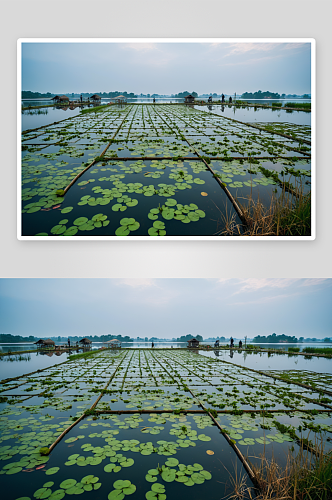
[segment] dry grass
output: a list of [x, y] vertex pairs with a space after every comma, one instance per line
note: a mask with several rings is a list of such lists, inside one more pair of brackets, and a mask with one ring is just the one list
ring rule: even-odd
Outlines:
[[251, 466], [259, 483], [259, 491], [255, 491], [253, 487], [248, 487], [245, 478], [241, 476], [232, 478], [232, 484], [234, 491], [227, 499], [232, 500], [324, 500], [332, 500], [332, 452], [324, 454], [323, 449], [323, 443], [315, 445], [313, 454], [301, 448], [295, 457], [289, 450], [286, 466], [282, 467], [278, 464], [274, 457], [267, 459], [263, 453], [258, 464]]
[[[269, 206], [265, 206], [259, 198], [255, 200], [250, 196], [240, 205], [247, 221], [247, 227], [243, 230], [242, 234], [246, 236], [307, 236], [311, 234], [311, 198], [310, 193], [307, 195], [303, 195], [303, 191], [297, 191], [294, 195], [284, 190], [279, 196], [273, 195]], [[229, 225], [230, 229], [233, 226]]]

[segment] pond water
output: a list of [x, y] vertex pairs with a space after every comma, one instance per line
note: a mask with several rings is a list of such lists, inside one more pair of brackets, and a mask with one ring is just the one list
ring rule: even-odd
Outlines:
[[[216, 180], [215, 175], [226, 185], [232, 195], [245, 206], [258, 200], [266, 206], [270, 204], [272, 197], [281, 195], [286, 182], [294, 190], [300, 189], [306, 195], [310, 190], [310, 174], [311, 170], [310, 147], [306, 142], [311, 134], [309, 126], [285, 123], [265, 124], [258, 130], [230, 119], [185, 106], [159, 105], [153, 106], [128, 104], [77, 115], [67, 120], [33, 131], [23, 132], [22, 140], [22, 236], [74, 237], [141, 236], [216, 236], [242, 234], [242, 226], [233, 204]], [[63, 197], [62, 192], [79, 173], [80, 175]], [[207, 158], [213, 170], [214, 176], [202, 161], [202, 157]]]
[[76, 116], [80, 113], [80, 108], [71, 109], [66, 107], [51, 107], [49, 108], [45, 108], [26, 110], [22, 111], [21, 116], [22, 117], [21, 126], [22, 131], [33, 129], [43, 126], [51, 124], [71, 117]]
[[39, 351], [35, 353], [29, 353], [19, 354], [19, 350], [15, 353], [0, 357], [0, 379], [16, 377], [26, 373], [58, 364], [68, 359], [68, 352], [57, 352]]
[[[261, 375], [220, 359], [214, 359], [192, 352], [168, 349], [161, 350], [130, 349], [98, 352], [46, 369], [30, 376], [24, 375], [16, 380], [1, 383], [0, 424], [0, 470], [3, 491], [7, 500], [42, 498], [61, 499], [67, 495], [82, 494], [82, 498], [117, 499], [130, 495], [134, 499], [165, 499], [160, 494], [176, 500], [189, 493], [194, 500], [207, 496], [212, 500], [226, 499], [234, 493], [234, 480], [241, 475], [247, 488], [252, 486], [240, 460], [204, 409], [211, 408], [218, 412], [217, 421], [229, 438], [235, 441], [241, 452], [253, 462], [259, 462], [261, 452], [267, 458], [275, 457], [281, 467], [285, 465], [289, 451], [298, 452], [300, 439], [324, 440], [326, 452], [331, 448], [332, 419], [326, 405], [332, 409], [332, 400], [328, 393], [332, 388], [332, 375], [312, 372], [287, 370], [278, 379], [272, 378], [273, 372]], [[75, 422], [49, 455], [42, 455], [40, 449], [49, 446]], [[310, 386], [305, 390], [299, 384], [300, 380]]]
[[226, 105], [222, 106], [220, 105], [195, 106], [195, 109], [202, 109], [212, 114], [215, 114], [241, 121], [263, 126], [264, 123], [288, 123], [294, 125], [304, 125], [310, 127], [311, 125], [311, 112], [307, 112], [294, 110], [268, 109], [259, 107], [248, 107], [244, 106], [238, 107]]
[[247, 351], [243, 352], [233, 349], [231, 350], [200, 351], [200, 354], [211, 358], [224, 360], [250, 368], [258, 370], [307, 370], [322, 373], [332, 373], [332, 359], [321, 357], [307, 356], [292, 354], [263, 353], [263, 352], [256, 353]]

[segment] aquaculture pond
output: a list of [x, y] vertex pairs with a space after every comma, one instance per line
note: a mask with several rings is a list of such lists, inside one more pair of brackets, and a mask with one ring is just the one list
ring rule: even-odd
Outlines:
[[290, 449], [296, 453], [302, 445], [310, 449], [316, 441], [324, 442], [326, 451], [331, 449], [332, 418], [332, 375], [304, 372], [273, 372], [259, 373], [223, 360], [207, 358], [195, 352], [171, 349], [121, 349], [94, 352], [85, 357], [75, 357], [57, 366], [30, 372], [22, 376], [1, 381], [0, 423], [1, 427], [0, 450], [2, 490], [7, 500], [61, 499], [78, 493], [84, 498], [120, 500], [126, 497], [151, 500], [180, 499], [189, 494], [192, 499], [199, 500], [205, 496], [213, 500], [225, 499], [234, 492], [234, 480], [242, 475], [249, 488], [252, 484], [248, 470], [262, 455], [276, 458], [281, 465], [285, 464]]
[[122, 106], [109, 106], [92, 110], [83, 110], [79, 115], [22, 133], [22, 220], [20, 234], [29, 237], [156, 237], [162, 236], [185, 237], [205, 236], [215, 237], [228, 234], [228, 224], [230, 220], [238, 235], [243, 233], [243, 211], [239, 205], [246, 206], [249, 198], [254, 201], [258, 200], [268, 207], [273, 196], [278, 196], [285, 192], [296, 201], [299, 190], [305, 194], [310, 191], [311, 180], [310, 126], [287, 123], [264, 123], [259, 126], [244, 123], [185, 105], [159, 104], [129, 104]]

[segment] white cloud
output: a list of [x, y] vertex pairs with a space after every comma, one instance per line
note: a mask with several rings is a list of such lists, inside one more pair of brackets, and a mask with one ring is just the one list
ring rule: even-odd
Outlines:
[[282, 43], [261, 43], [255, 42], [257, 43], [233, 43], [229, 45], [230, 50], [229, 53], [224, 57], [228, 57], [235, 54], [244, 54], [248, 52], [255, 51], [262, 52], [270, 51], [274, 49], [283, 45]]
[[125, 49], [132, 49], [138, 52], [145, 52], [153, 50], [158, 50], [157, 45], [158, 44], [150, 43], [139, 42], [135, 43], [124, 43], [120, 46]]
[[157, 287], [157, 286], [154, 279], [146, 278], [132, 278], [134, 279], [128, 278], [125, 278], [117, 280], [117, 285], [122, 286], [120, 285], [127, 286], [128, 286], [132, 288], [140, 288]]

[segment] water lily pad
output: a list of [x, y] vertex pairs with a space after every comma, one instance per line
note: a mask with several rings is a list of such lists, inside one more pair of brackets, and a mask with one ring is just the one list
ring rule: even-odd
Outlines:
[[59, 489], [54, 491], [53, 491], [49, 498], [49, 500], [62, 500], [64, 497], [66, 493], [65, 490], [61, 489]]
[[35, 492], [33, 496], [37, 499], [40, 500], [38, 499], [42, 500], [47, 498], [52, 494], [52, 490], [49, 488], [40, 488]]
[[86, 223], [87, 223], [88, 219], [87, 217], [80, 217], [74, 220], [73, 225], [77, 226], [81, 226]]
[[64, 208], [61, 210], [62, 215], [63, 214], [70, 213], [73, 209], [73, 207], [69, 206]]
[[45, 473], [47, 475], [52, 475], [56, 473], [60, 470], [60, 467], [53, 467], [51, 468], [46, 470]]
[[156, 483], [151, 486], [151, 490], [156, 493], [163, 493], [165, 492], [165, 488], [164, 485], [163, 485], [159, 483]]
[[130, 230], [125, 226], [120, 226], [120, 227], [116, 229], [115, 234], [117, 236], [126, 236], [130, 234]]
[[178, 459], [172, 457], [172, 458], [167, 459], [167, 462], [166, 460], [165, 464], [170, 467], [174, 467], [178, 465], [179, 464], [179, 460], [176, 460]]
[[173, 482], [175, 479], [175, 470], [173, 469], [165, 469], [167, 470], [163, 470], [161, 474], [162, 479], [167, 482]]
[[65, 232], [64, 231], [63, 236], [74, 236], [78, 231], [79, 230], [77, 226], [72, 226], [68, 228], [67, 228]]
[[67, 489], [68, 489], [74, 486], [77, 482], [75, 479], [69, 479], [62, 481], [62, 483], [60, 484], [60, 488]]
[[154, 482], [157, 481], [157, 477], [153, 475], [148, 474], [147, 473], [145, 477], [146, 481], [150, 482]]

